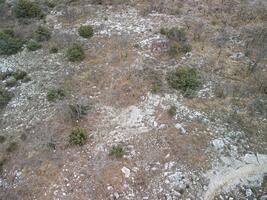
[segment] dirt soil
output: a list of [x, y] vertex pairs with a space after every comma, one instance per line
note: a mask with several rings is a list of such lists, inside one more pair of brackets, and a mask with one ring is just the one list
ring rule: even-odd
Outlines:
[[[221, 1], [190, 1], [155, 1], [132, 1], [127, 3], [107, 4], [100, 4], [84, 1], [76, 1], [56, 6], [46, 15], [46, 25], [52, 29], [52, 39], [41, 49], [31, 52], [26, 49], [12, 56], [0, 56], [0, 71], [14, 70], [18, 69], [26, 71], [31, 80], [27, 82], [23, 82], [9, 89], [15, 95], [0, 114], [0, 135], [6, 138], [0, 145], [1, 170], [0, 181], [0, 200], [99, 200], [118, 199], [127, 200], [216, 200], [267, 199], [266, 177], [267, 173], [267, 115], [250, 116], [246, 106], [257, 97], [261, 97], [266, 102], [266, 94], [248, 93], [255, 90], [252, 82], [243, 87], [247, 79], [243, 73], [250, 60], [243, 52], [245, 42], [241, 36], [243, 28], [258, 24], [265, 27], [264, 21], [255, 21], [237, 26], [233, 25], [226, 26], [227, 41], [220, 46], [215, 45], [214, 41], [220, 36], [223, 23], [215, 12]], [[197, 69], [201, 77], [201, 86], [193, 98], [186, 98], [182, 92], [169, 88], [165, 77], [171, 70], [183, 66], [189, 66]], [[193, 51], [175, 58], [168, 56], [168, 38], [159, 32], [161, 27], [169, 28], [178, 27], [185, 29]], [[81, 62], [68, 62], [65, 56], [66, 46], [75, 41], [81, 43], [85, 50], [86, 58]], [[74, 127], [83, 127], [86, 131], [88, 138], [84, 146], [73, 146], [69, 144], [69, 135]], [[77, 28], [83, 24], [93, 25], [95, 35], [88, 40], [78, 36]], [[47, 91], [52, 88], [62, 88], [66, 94], [64, 98], [53, 102], [47, 100]], [[69, 105], [89, 105], [87, 113], [77, 120], [73, 118]], [[113, 145], [122, 145], [125, 154], [119, 158], [109, 155]], [[158, 92], [153, 92], [154, 76], [160, 77], [161, 87]], [[48, 46], [55, 43], [61, 48], [57, 54], [50, 54]], [[176, 112], [173, 117], [167, 112], [171, 106], [175, 106]], [[12, 142], [16, 144], [16, 148], [11, 151], [7, 150]], [[265, 70], [262, 74], [266, 73], [267, 64], [264, 60], [261, 64]], [[201, 32], [200, 40], [194, 39], [196, 32]], [[201, 22], [203, 28], [196, 27]]]

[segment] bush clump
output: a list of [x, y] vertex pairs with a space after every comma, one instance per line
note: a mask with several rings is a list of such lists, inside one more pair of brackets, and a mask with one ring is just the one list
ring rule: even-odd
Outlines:
[[42, 45], [34, 40], [29, 40], [31, 41], [28, 41], [27, 45], [27, 49], [30, 51], [35, 51], [43, 47], [42, 46]]
[[76, 62], [84, 60], [85, 56], [84, 50], [83, 49], [81, 45], [76, 43], [73, 44], [67, 49], [66, 56], [67, 57], [69, 61], [74, 62]]
[[17, 18], [42, 18], [44, 15], [41, 9], [37, 3], [29, 0], [18, 0], [17, 5], [16, 3], [15, 9], [14, 11]]
[[0, 88], [0, 109], [3, 109], [8, 103], [12, 98], [13, 96], [14, 95], [10, 92], [9, 92], [3, 88]]
[[172, 105], [168, 110], [168, 114], [172, 117], [175, 116], [176, 112], [177, 111], [176, 106]]
[[115, 146], [116, 145], [112, 146], [111, 150], [110, 151], [110, 156], [113, 156], [119, 158], [123, 156], [124, 154], [124, 150], [122, 146], [123, 145], [117, 145]]
[[197, 72], [194, 68], [186, 67], [180, 67], [175, 70], [169, 73], [167, 77], [167, 80], [170, 86], [175, 89], [180, 89], [185, 92], [186, 92], [189, 90], [195, 90], [199, 87], [200, 83]]
[[94, 33], [93, 32], [93, 27], [89, 25], [83, 25], [79, 27], [78, 32], [80, 36], [86, 38], [90, 38], [92, 37]]
[[87, 139], [86, 130], [82, 128], [75, 128], [75, 130], [74, 128], [69, 136], [69, 143], [72, 145], [77, 145], [81, 146], [84, 145]]
[[37, 26], [39, 27], [35, 30], [34, 35], [34, 36], [36, 40], [37, 41], [41, 42], [42, 41], [46, 41], [50, 39], [51, 37], [51, 32], [48, 27], [44, 26]]
[[0, 55], [10, 55], [15, 54], [20, 51], [23, 45], [23, 41], [21, 39], [17, 38], [12, 30], [5, 30], [1, 32], [0, 33]]
[[65, 92], [61, 89], [50, 89], [47, 93], [47, 100], [50, 101], [55, 101], [59, 99], [63, 99], [65, 96]]
[[59, 50], [58, 47], [54, 46], [52, 46], [49, 51], [49, 52], [53, 54], [58, 53]]
[[161, 34], [166, 35], [169, 40], [169, 52], [170, 56], [176, 56], [182, 53], [186, 53], [191, 51], [192, 49], [191, 45], [188, 44], [185, 31], [184, 30], [177, 27], [174, 27], [170, 29], [161, 28], [160, 31]]

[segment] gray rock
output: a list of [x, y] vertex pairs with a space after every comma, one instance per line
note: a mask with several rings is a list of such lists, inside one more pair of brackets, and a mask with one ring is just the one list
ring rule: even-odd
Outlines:
[[261, 196], [260, 199], [261, 200], [267, 200], [267, 195], [263, 195], [265, 196]]

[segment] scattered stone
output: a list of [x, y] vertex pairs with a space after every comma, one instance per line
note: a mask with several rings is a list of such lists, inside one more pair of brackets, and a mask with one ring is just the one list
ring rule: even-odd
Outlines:
[[128, 167], [123, 167], [121, 170], [125, 177], [128, 178], [130, 177], [130, 169], [126, 168]]

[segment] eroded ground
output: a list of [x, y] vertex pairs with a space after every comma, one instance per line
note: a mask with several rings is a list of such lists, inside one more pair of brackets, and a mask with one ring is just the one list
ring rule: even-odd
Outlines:
[[[66, 61], [63, 48], [56, 54], [50, 54], [45, 48], [31, 53], [25, 49], [16, 55], [0, 57], [0, 67], [1, 71], [19, 69], [26, 70], [32, 81], [11, 88], [15, 95], [1, 114], [1, 134], [6, 136], [6, 141], [0, 145], [1, 157], [4, 162], [0, 182], [0, 198], [4, 200], [19, 199], [58, 199], [62, 200], [101, 199], [168, 199], [203, 200], [224, 199], [266, 199], [267, 189], [266, 185], [267, 161], [266, 114], [241, 123], [236, 115], [230, 115], [234, 108], [240, 113], [246, 115], [241, 106], [259, 94], [234, 96], [240, 86], [241, 68], [250, 60], [242, 52], [243, 42], [241, 36], [241, 28], [227, 27], [229, 37], [221, 54], [221, 58], [217, 58], [218, 48], [211, 41], [219, 35], [220, 22], [214, 22], [212, 17], [201, 12], [209, 5], [199, 1], [187, 1], [180, 9], [181, 14], [174, 14], [155, 9], [151, 11], [146, 10], [150, 5], [144, 2], [136, 2], [132, 4], [108, 5], [98, 5], [86, 3], [73, 3], [67, 7], [55, 7], [46, 18], [47, 25], [53, 29], [52, 41], [63, 45], [75, 41], [81, 42], [86, 50], [86, 59], [80, 63], [71, 63]], [[193, 51], [178, 58], [170, 58], [167, 53], [167, 38], [159, 32], [160, 27], [187, 27], [189, 18], [195, 23], [202, 21], [204, 25], [205, 43], [193, 40], [193, 34], [189, 31], [188, 35]], [[195, 67], [201, 72], [202, 84], [195, 98], [186, 98], [178, 91], [170, 89], [166, 82], [165, 75], [171, 70], [184, 65]], [[86, 128], [89, 138], [83, 147], [71, 147], [68, 142], [69, 133], [76, 126]], [[61, 86], [66, 92], [66, 98], [55, 102], [49, 102], [46, 98], [47, 89]], [[77, 104], [90, 105], [90, 109], [86, 115], [76, 120], [71, 115], [68, 104]], [[76, 30], [82, 24], [94, 25], [95, 35], [89, 40], [80, 38]], [[111, 147], [120, 143], [126, 151], [122, 158], [116, 158], [109, 155]], [[158, 73], [162, 82], [160, 91], [156, 93], [152, 92], [154, 73]], [[16, 142], [17, 146], [16, 151], [8, 152], [5, 150], [11, 142]], [[168, 114], [169, 106], [175, 106], [177, 110], [173, 117]], [[218, 92], [218, 83], [222, 87]]]

